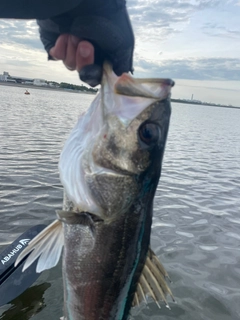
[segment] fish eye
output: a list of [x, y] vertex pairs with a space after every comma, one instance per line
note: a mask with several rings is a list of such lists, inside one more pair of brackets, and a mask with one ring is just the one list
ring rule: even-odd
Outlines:
[[142, 124], [139, 129], [139, 136], [142, 141], [146, 144], [149, 145], [151, 145], [159, 141], [160, 136], [161, 138], [161, 133], [159, 125], [152, 123], [147, 122], [147, 123]]

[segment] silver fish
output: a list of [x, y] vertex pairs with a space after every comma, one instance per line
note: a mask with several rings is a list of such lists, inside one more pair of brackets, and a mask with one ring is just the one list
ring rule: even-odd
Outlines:
[[105, 64], [100, 92], [92, 103], [89, 109], [81, 117], [66, 142], [60, 157], [59, 166], [60, 177], [65, 193], [63, 210], [57, 212], [58, 219], [39, 234], [19, 257], [16, 263], [34, 249], [24, 264], [24, 270], [39, 256], [37, 271], [39, 272], [57, 265], [64, 245], [62, 264], [64, 287], [64, 320], [124, 320], [128, 318], [131, 306], [145, 300], [146, 293], [156, 300], [165, 300], [166, 293], [172, 295], [163, 277], [168, 276], [154, 254], [149, 248], [153, 207], [153, 199], [160, 176], [163, 156], [168, 130], [171, 112], [170, 103], [170, 92], [174, 81], [167, 79], [135, 79], [127, 74], [117, 77], [113, 72], [111, 66]]

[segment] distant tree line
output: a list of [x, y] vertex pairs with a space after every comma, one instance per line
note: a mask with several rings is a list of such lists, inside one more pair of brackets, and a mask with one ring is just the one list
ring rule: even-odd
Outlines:
[[76, 85], [63, 82], [60, 83], [60, 88], [62, 88], [74, 90], [83, 91], [88, 92], [95, 93], [99, 90], [97, 89], [89, 88], [83, 85]]

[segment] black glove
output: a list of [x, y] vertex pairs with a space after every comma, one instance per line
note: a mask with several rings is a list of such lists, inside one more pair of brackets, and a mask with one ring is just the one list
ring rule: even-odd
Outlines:
[[86, 82], [92, 86], [94, 86], [100, 83], [102, 74], [102, 65], [105, 60], [108, 60], [112, 63], [114, 72], [119, 76], [124, 72], [133, 71], [132, 66], [132, 61], [134, 42], [134, 37], [124, 0], [85, 0], [76, 8], [66, 13], [47, 20], [37, 20], [40, 27], [40, 36], [45, 48], [47, 52], [54, 46], [59, 35], [65, 33], [69, 33], [82, 39], [89, 41], [94, 45], [95, 51], [95, 58], [94, 65], [90, 65], [83, 68], [80, 72], [80, 79]]

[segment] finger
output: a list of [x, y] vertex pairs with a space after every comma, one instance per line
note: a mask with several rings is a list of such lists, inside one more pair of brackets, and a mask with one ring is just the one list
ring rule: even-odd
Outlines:
[[94, 87], [101, 83], [102, 75], [102, 68], [100, 65], [94, 64], [90, 64], [92, 65], [87, 65], [83, 67], [82, 68], [79, 73], [80, 80], [87, 83], [92, 87]]
[[67, 34], [63, 34], [59, 36], [56, 42], [54, 47], [50, 49], [49, 53], [54, 59], [59, 60], [65, 60], [67, 51], [68, 37], [70, 36]]
[[81, 41], [78, 46], [77, 48], [76, 59], [76, 67], [77, 71], [80, 71], [84, 66], [89, 65], [94, 63], [94, 48], [92, 44], [90, 42], [86, 41]]
[[66, 56], [63, 62], [64, 62], [64, 65], [70, 70], [75, 70], [76, 68], [76, 54], [78, 46], [79, 42], [80, 44], [80, 40], [78, 37], [71, 35], [68, 38], [68, 40]]

